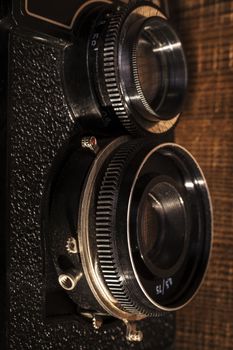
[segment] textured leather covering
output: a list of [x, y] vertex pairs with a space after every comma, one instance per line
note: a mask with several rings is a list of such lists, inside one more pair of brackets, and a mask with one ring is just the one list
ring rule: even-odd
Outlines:
[[75, 124], [74, 119], [67, 105], [62, 86], [62, 68], [63, 50], [66, 43], [46, 43], [39, 39], [32, 39], [31, 34], [15, 32], [11, 35], [10, 54], [9, 113], [9, 135], [10, 149], [9, 168], [10, 200], [9, 223], [10, 227], [9, 238], [9, 260], [8, 273], [10, 290], [9, 291], [8, 348], [14, 350], [78, 349], [102, 350], [117, 349], [165, 349], [173, 343], [174, 337], [174, 317], [170, 315], [162, 319], [149, 319], [141, 323], [141, 328], [144, 333], [144, 341], [140, 343], [127, 343], [125, 339], [126, 327], [120, 322], [95, 332], [91, 326], [84, 326], [79, 322], [68, 321], [46, 320], [44, 316], [44, 284], [42, 243], [40, 229], [41, 200], [44, 186], [51, 163], [58, 150], [69, 136]]

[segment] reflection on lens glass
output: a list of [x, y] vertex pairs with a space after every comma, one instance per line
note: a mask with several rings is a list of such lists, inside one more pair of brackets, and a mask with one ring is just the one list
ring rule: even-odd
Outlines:
[[143, 253], [148, 256], [152, 254], [155, 249], [156, 245], [158, 242], [158, 238], [162, 236], [159, 233], [163, 224], [161, 221], [163, 219], [161, 213], [162, 209], [161, 205], [154, 197], [151, 193], [149, 193], [146, 200], [145, 201], [142, 216], [142, 226], [141, 233], [143, 245]]
[[163, 78], [162, 75], [163, 71], [159, 54], [154, 54], [153, 49], [154, 45], [151, 41], [148, 32], [144, 32], [142, 36], [139, 39], [137, 50], [137, 65], [138, 75], [142, 91], [146, 99], [149, 104], [153, 104], [154, 100], [158, 93], [161, 87], [161, 83]]
[[187, 216], [183, 199], [181, 195], [174, 185], [166, 182], [160, 182], [146, 190], [141, 203], [141, 215], [141, 221], [139, 238], [141, 254], [147, 266], [152, 273], [159, 270], [166, 274], [166, 270], [172, 269], [178, 261], [183, 250], [185, 237], [187, 228]]
[[154, 17], [145, 22], [141, 27], [135, 41], [133, 53], [133, 63], [134, 81], [137, 89], [137, 93], [148, 113], [143, 116], [147, 119], [152, 120], [157, 117], [162, 120], [166, 120], [175, 116], [180, 112], [186, 86], [187, 78], [186, 64], [184, 54], [181, 43], [175, 32], [166, 21], [161, 18]]

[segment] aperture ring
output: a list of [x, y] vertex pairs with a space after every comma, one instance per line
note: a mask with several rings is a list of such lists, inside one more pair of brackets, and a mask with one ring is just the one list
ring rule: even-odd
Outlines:
[[118, 52], [118, 42], [119, 32], [123, 21], [127, 13], [128, 13], [129, 7], [124, 7], [111, 14], [111, 18], [109, 22], [104, 42], [103, 68], [104, 74], [104, 79], [106, 88], [111, 105], [116, 115], [120, 121], [127, 131], [133, 135], [137, 135], [139, 131], [135, 124], [131, 120], [129, 117], [129, 114], [127, 110], [120, 90], [116, 63], [116, 59]]
[[97, 202], [96, 219], [96, 239], [98, 260], [100, 269], [105, 282], [111, 294], [119, 303], [124, 310], [133, 314], [140, 314], [148, 316], [157, 316], [161, 313], [155, 311], [151, 312], [142, 307], [132, 300], [129, 293], [124, 284], [118, 266], [119, 266], [118, 257], [115, 256], [116, 252], [114, 248], [114, 240], [116, 240], [117, 234], [114, 223], [116, 211], [119, 188], [119, 183], [121, 179], [124, 167], [130, 154], [138, 147], [138, 142], [134, 141], [129, 144], [128, 143], [120, 147], [120, 148], [108, 165], [102, 180]]

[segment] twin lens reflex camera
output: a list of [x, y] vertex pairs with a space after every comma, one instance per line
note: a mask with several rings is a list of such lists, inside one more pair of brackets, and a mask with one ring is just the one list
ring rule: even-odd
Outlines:
[[164, 2], [149, 1], [59, 0], [2, 0], [0, 4], [1, 72], [0, 106], [1, 196], [1, 226], [5, 229], [1, 236], [1, 285], [2, 307], [1, 348], [14, 350], [81, 349], [175, 349], [175, 312], [185, 306], [197, 293], [207, 268], [211, 244], [212, 224], [211, 202], [206, 182], [200, 167], [188, 151], [174, 142], [174, 133], [182, 108], [187, 85], [187, 65], [181, 41], [170, 23]]

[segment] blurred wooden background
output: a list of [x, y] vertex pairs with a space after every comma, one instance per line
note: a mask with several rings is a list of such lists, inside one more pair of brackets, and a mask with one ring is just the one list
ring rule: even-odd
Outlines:
[[173, 9], [171, 16], [177, 26], [185, 47], [189, 66], [190, 76], [189, 91], [183, 116], [176, 133], [176, 141], [189, 149], [197, 159], [204, 170], [210, 189], [213, 201], [215, 225], [213, 251], [210, 268], [205, 283], [196, 299], [185, 309], [177, 314], [177, 350], [224, 350], [233, 350], [233, 0], [169, 0]]

